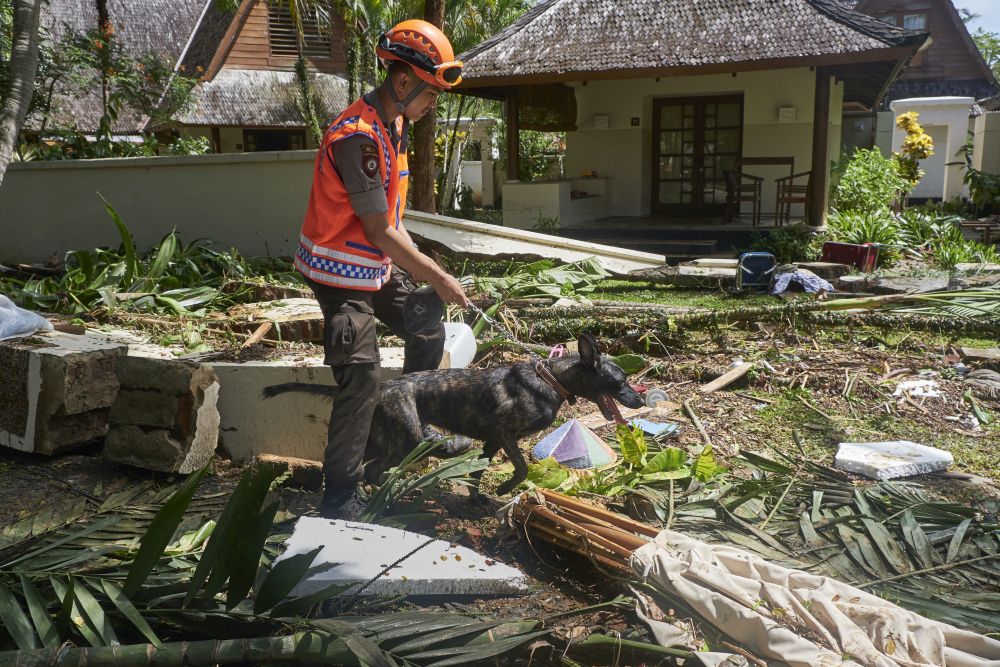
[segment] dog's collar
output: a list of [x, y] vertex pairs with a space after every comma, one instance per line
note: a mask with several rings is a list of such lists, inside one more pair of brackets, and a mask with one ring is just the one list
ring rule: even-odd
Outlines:
[[577, 397], [567, 390], [556, 378], [548, 367], [545, 361], [540, 361], [536, 363], [535, 369], [538, 376], [542, 379], [560, 394], [562, 398], [571, 404], [575, 404]]

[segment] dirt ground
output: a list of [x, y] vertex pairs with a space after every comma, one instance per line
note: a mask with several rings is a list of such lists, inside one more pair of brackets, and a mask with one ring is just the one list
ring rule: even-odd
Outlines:
[[[968, 391], [951, 349], [959, 345], [986, 341], [959, 341], [912, 333], [823, 330], [804, 332], [771, 325], [692, 336], [689, 345], [657, 360], [633, 381], [665, 390], [669, 398], [661, 417], [682, 425], [678, 434], [666, 442], [696, 452], [704, 446], [703, 437], [679, 407], [689, 398], [723, 465], [742, 450], [795, 453], [831, 465], [838, 443], [904, 439], [949, 450], [955, 457], [954, 471], [967, 474], [959, 477], [925, 476], [920, 479], [933, 496], [963, 504], [1000, 497], [994, 478], [1000, 466], [1000, 400], [982, 395], [975, 400], [995, 419], [984, 426], [971, 417]], [[534, 582], [533, 594], [518, 598], [450, 600], [450, 607], [485, 616], [501, 614], [545, 618], [606, 601], [628, 590], [577, 557], [534, 543], [506, 529], [495, 514], [501, 502], [471, 502], [464, 487], [454, 487], [440, 495], [429, 508], [438, 519], [420, 528], [522, 569]], [[0, 544], [97, 509], [104, 500], [131, 484], [170, 484], [175, 478], [105, 462], [97, 447], [49, 459], [0, 449]], [[559, 617], [555, 624], [566, 638], [583, 635], [595, 628], [640, 638], [643, 630], [627, 607]], [[738, 383], [706, 396], [697, 388], [725, 372], [738, 359], [755, 363], [754, 369]], [[941, 397], [894, 396], [898, 382], [917, 379], [934, 381]], [[220, 458], [211, 483], [215, 490], [233, 488], [240, 468]], [[497, 459], [482, 480], [488, 494], [512, 471], [508, 462]], [[565, 405], [554, 427], [567, 419], [596, 413], [596, 406], [581, 400], [576, 406]], [[301, 512], [309, 511], [316, 494], [298, 494], [291, 505]], [[492, 364], [517, 359], [516, 355], [495, 352], [485, 361]], [[394, 605], [437, 606], [439, 602], [417, 600]], [[595, 430], [612, 440], [611, 425]], [[521, 443], [526, 452], [537, 442], [536, 438]]]

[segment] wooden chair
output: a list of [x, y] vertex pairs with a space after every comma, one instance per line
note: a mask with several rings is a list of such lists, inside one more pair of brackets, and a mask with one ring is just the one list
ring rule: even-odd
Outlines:
[[[792, 205], [797, 204], [803, 204], [807, 213], [809, 207], [811, 184], [811, 172], [807, 171], [781, 178], [775, 179], [777, 185], [775, 218], [777, 227], [781, 227], [786, 222], [790, 222]], [[806, 183], [798, 182], [804, 178]]]
[[762, 183], [765, 178], [739, 172], [725, 171], [723, 173], [726, 191], [726, 203], [724, 223], [728, 224], [734, 217], [739, 215], [744, 202], [752, 202], [752, 226], [756, 227], [760, 223]]

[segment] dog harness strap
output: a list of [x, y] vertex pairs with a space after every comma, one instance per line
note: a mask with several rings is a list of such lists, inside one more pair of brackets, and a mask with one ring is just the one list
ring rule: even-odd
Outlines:
[[535, 367], [536, 372], [541, 378], [561, 395], [565, 400], [571, 404], [575, 404], [576, 400], [576, 396], [569, 392], [555, 377], [543, 361], [538, 361]]

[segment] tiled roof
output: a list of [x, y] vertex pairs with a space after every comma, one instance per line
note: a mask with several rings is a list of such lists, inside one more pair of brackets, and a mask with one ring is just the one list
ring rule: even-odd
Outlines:
[[465, 80], [470, 84], [505, 77], [532, 77], [627, 70], [649, 70], [857, 53], [922, 43], [926, 35], [901, 30], [853, 10], [838, 0], [619, 0], [544, 0], [508, 27], [460, 56], [465, 63]]
[[[200, 83], [196, 90], [194, 104], [189, 112], [179, 115], [174, 119], [182, 125], [209, 125], [301, 127], [305, 125], [298, 103], [299, 96], [295, 73], [290, 71], [236, 69], [222, 68], [212, 81]], [[330, 120], [347, 106], [347, 80], [333, 74], [313, 73], [312, 84], [320, 100], [320, 115], [328, 115]]]

